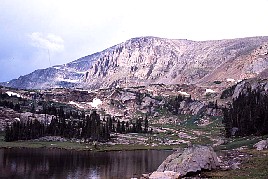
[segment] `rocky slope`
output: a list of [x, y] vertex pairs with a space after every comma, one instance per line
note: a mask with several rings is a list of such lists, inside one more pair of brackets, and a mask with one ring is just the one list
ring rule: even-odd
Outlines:
[[84, 81], [85, 75], [85, 74], [93, 62], [100, 58], [100, 53], [96, 53], [79, 59], [75, 61], [71, 62], [67, 64], [54, 66], [46, 69], [40, 69], [36, 70], [33, 72], [24, 76], [21, 76], [17, 79], [15, 79], [5, 83], [2, 83], [2, 85], [10, 87], [13, 87], [23, 89], [44, 89], [48, 88], [67, 87], [71, 87], [76, 86]]
[[181, 83], [207, 85], [216, 80], [224, 82], [227, 80], [239, 80], [254, 77], [259, 75], [266, 77], [266, 69], [268, 62], [268, 37], [256, 37], [237, 39], [210, 41], [201, 41], [201, 42], [186, 40], [177, 40], [152, 37], [142, 37], [131, 39], [123, 43], [114, 46], [98, 53], [84, 57], [68, 64], [56, 66], [41, 70], [37, 70], [30, 74], [23, 76], [4, 84], [11, 87], [24, 88], [80, 87], [93, 89], [100, 88], [123, 86], [136, 86], [152, 84], [183, 84]]

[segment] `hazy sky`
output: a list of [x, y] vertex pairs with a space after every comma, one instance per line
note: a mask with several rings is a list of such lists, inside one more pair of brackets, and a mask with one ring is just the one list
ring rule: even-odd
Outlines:
[[34, 71], [36, 69], [45, 68], [59, 64], [63, 64], [104, 49], [127, 40], [134, 37], [145, 36], [154, 36], [166, 38], [198, 40], [207, 40], [233, 38], [255, 36], [268, 36], [268, 25], [267, 21], [268, 15], [268, 0], [153, 0], [61, 0], [0, 0], [0, 81], [6, 81]]

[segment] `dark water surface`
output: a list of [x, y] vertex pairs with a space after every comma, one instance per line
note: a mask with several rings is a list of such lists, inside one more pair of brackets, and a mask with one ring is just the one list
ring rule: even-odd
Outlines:
[[0, 149], [0, 178], [17, 178], [30, 179], [53, 178], [57, 179], [64, 178], [108, 178], [121, 179], [134, 177], [138, 177], [142, 174], [151, 172], [157, 169], [157, 168], [168, 155], [172, 153], [172, 151], [162, 150], [163, 151], [151, 150], [123, 151], [101, 152], [72, 151], [56, 149]]

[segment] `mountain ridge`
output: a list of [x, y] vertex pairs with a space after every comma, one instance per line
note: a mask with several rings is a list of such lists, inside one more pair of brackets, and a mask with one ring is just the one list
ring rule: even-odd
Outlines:
[[44, 69], [40, 69], [3, 84], [5, 86], [18, 88], [35, 89], [66, 87], [78, 87], [92, 89], [123, 86], [136, 86], [161, 83], [168, 84], [198, 84], [202, 85], [210, 83], [216, 80], [224, 81], [227, 77], [236, 80], [240, 80], [257, 76], [267, 69], [264, 67], [268, 65], [268, 37], [263, 36], [221, 40], [195, 41], [184, 39], [168, 39], [149, 36], [133, 38], [99, 52], [94, 53], [63, 65], [58, 65]]

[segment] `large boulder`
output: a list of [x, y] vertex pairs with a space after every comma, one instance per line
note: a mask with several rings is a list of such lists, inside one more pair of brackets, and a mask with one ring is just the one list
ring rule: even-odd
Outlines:
[[184, 176], [191, 172], [192, 173], [200, 171], [204, 169], [205, 170], [210, 170], [215, 169], [219, 166], [219, 162], [217, 156], [212, 147], [198, 145], [194, 145], [194, 146], [187, 148], [183, 151], [177, 151], [172, 154], [166, 158], [166, 160], [158, 167], [157, 172], [171, 171], [175, 172], [180, 173], [181, 176]]

